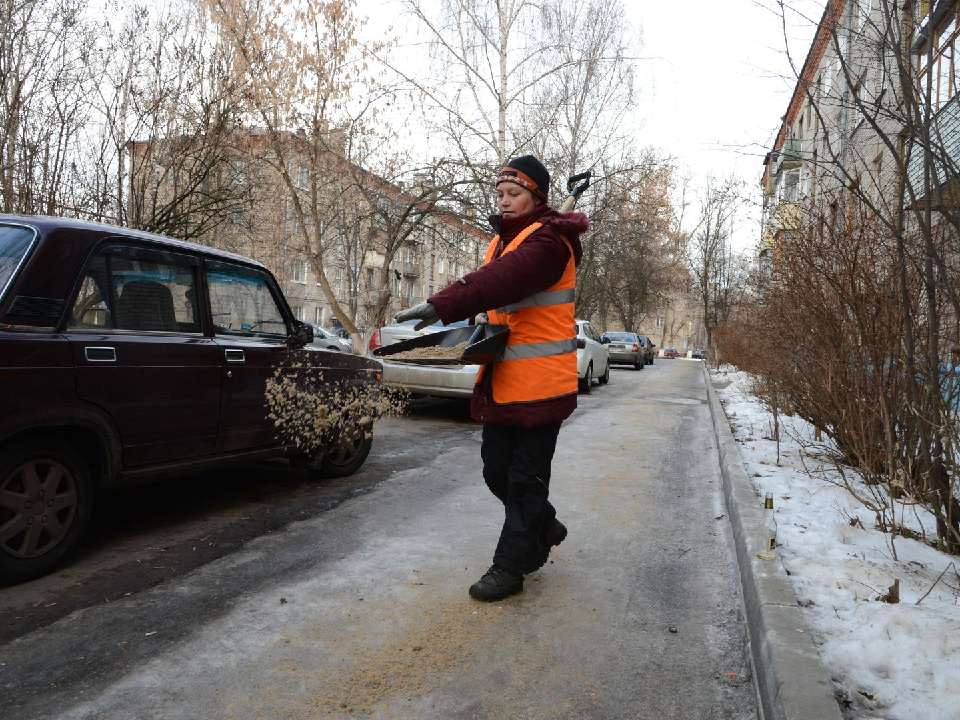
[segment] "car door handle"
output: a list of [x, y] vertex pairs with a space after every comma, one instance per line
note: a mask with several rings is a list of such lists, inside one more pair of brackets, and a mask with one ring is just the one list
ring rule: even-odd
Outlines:
[[241, 363], [245, 362], [244, 351], [237, 349], [225, 349], [225, 357], [227, 362], [234, 363]]
[[84, 348], [84, 354], [87, 361], [92, 362], [116, 362], [116, 352], [114, 347], [97, 347], [89, 346]]

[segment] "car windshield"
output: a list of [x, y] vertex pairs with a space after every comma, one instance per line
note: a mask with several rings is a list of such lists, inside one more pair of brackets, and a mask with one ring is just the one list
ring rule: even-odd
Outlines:
[[636, 336], [630, 333], [606, 332], [604, 337], [614, 342], [636, 342]]
[[35, 235], [33, 231], [27, 228], [11, 226], [0, 226], [0, 297], [2, 297], [16, 270], [22, 263], [30, 247]]

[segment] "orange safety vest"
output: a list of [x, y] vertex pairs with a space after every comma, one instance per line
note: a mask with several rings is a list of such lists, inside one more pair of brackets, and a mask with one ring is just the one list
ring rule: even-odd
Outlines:
[[[577, 393], [577, 345], [574, 310], [576, 269], [572, 246], [570, 256], [562, 276], [557, 283], [514, 304], [488, 311], [490, 323], [508, 325], [509, 333], [504, 353], [491, 365], [493, 399], [497, 404], [529, 402], [555, 398]], [[542, 223], [533, 223], [518, 234], [504, 250], [501, 256], [516, 249], [524, 240], [541, 227]], [[491, 242], [486, 251], [485, 264], [492, 262], [500, 238], [498, 234]], [[484, 365], [477, 377], [477, 383], [487, 369]], [[569, 241], [561, 235], [562, 240], [570, 247]]]

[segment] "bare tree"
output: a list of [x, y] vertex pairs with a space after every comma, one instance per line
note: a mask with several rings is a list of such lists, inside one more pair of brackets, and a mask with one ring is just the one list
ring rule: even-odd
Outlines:
[[742, 275], [736, 272], [730, 243], [735, 227], [738, 212], [744, 205], [743, 183], [734, 176], [720, 180], [709, 178], [702, 193], [698, 219], [691, 233], [689, 242], [686, 247], [688, 265], [692, 274], [693, 288], [702, 317], [707, 347], [711, 347], [713, 330], [721, 324], [730, 311], [735, 301], [734, 293], [742, 286]]
[[72, 152], [79, 130], [89, 113], [82, 76], [85, 49], [92, 43], [93, 30], [82, 18], [83, 3], [66, 0], [10, 0], [0, 5], [0, 189], [2, 196], [0, 207], [3, 211], [52, 214], [67, 204], [72, 170], [80, 158]]
[[630, 172], [620, 171], [608, 180], [608, 191], [603, 194], [609, 205], [597, 207], [590, 235], [585, 241], [585, 251], [578, 278], [577, 315], [596, 317], [604, 328], [614, 322], [627, 331], [636, 331], [644, 318], [662, 305], [673, 290], [675, 271], [678, 260], [673, 232], [674, 208], [671, 198], [673, 169], [656, 155], [648, 152], [643, 163]]
[[438, 118], [429, 131], [462, 166], [464, 177], [475, 183], [476, 205], [493, 207], [490, 174], [511, 156], [522, 151], [537, 153], [551, 169], [558, 183], [565, 181], [561, 168], [571, 174], [626, 155], [630, 166], [627, 113], [634, 108], [633, 80], [636, 38], [623, 23], [623, 7], [619, 0], [600, 0], [578, 3], [571, 0], [550, 0], [542, 4], [519, 0], [490, 4], [467, 0], [442, 0], [439, 13], [422, 0], [408, 0], [407, 6], [426, 33], [433, 58], [429, 81], [408, 76], [424, 97], [427, 119]]
[[[791, 404], [839, 442], [842, 450], [866, 477], [886, 487], [890, 498], [904, 495], [927, 505], [936, 514], [938, 539], [950, 552], [960, 552], [960, 511], [955, 488], [957, 409], [952, 350], [960, 346], [960, 215], [956, 181], [960, 152], [951, 130], [960, 118], [960, 90], [952, 64], [960, 35], [960, 7], [957, 2], [832, 1], [827, 4], [809, 54], [797, 73], [797, 87], [767, 165], [765, 183], [778, 211], [769, 214], [779, 241], [772, 256], [771, 281], [761, 297], [784, 313], [790, 309], [780, 298], [801, 299], [800, 292], [813, 293], [801, 318], [805, 334], [841, 354], [830, 367], [813, 346], [801, 346], [772, 377], [802, 379], [800, 386], [791, 386]], [[829, 394], [856, 387], [843, 410], [826, 416], [813, 408], [830, 406]], [[854, 282], [845, 262], [860, 262], [873, 273]], [[870, 303], [883, 310], [883, 322], [867, 322], [874, 315]], [[850, 380], [850, 368], [862, 368], [858, 381]], [[869, 254], [860, 239], [869, 232]], [[842, 378], [841, 384], [824, 384], [824, 379]], [[881, 376], [886, 384], [881, 390], [874, 381]]]

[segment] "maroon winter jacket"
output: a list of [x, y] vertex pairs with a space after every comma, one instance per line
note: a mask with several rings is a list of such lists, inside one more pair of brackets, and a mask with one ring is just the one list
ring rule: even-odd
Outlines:
[[[559, 236], [564, 235], [573, 250], [575, 263], [579, 265], [582, 255], [582, 247], [579, 237], [589, 226], [587, 216], [582, 213], [561, 213], [543, 204], [525, 215], [513, 218], [504, 218], [499, 214], [489, 217], [490, 224], [500, 236], [500, 242], [492, 261], [428, 298], [444, 324], [473, 317], [481, 312], [516, 303], [559, 282], [571, 252]], [[481, 422], [514, 426], [531, 427], [560, 422], [572, 413], [577, 403], [576, 392], [560, 398], [524, 403], [496, 404], [492, 396], [492, 377], [497, 368], [494, 362], [474, 389], [471, 402], [471, 416]], [[543, 226], [530, 235], [516, 249], [501, 257], [502, 251], [521, 231], [534, 222], [541, 222]]]

